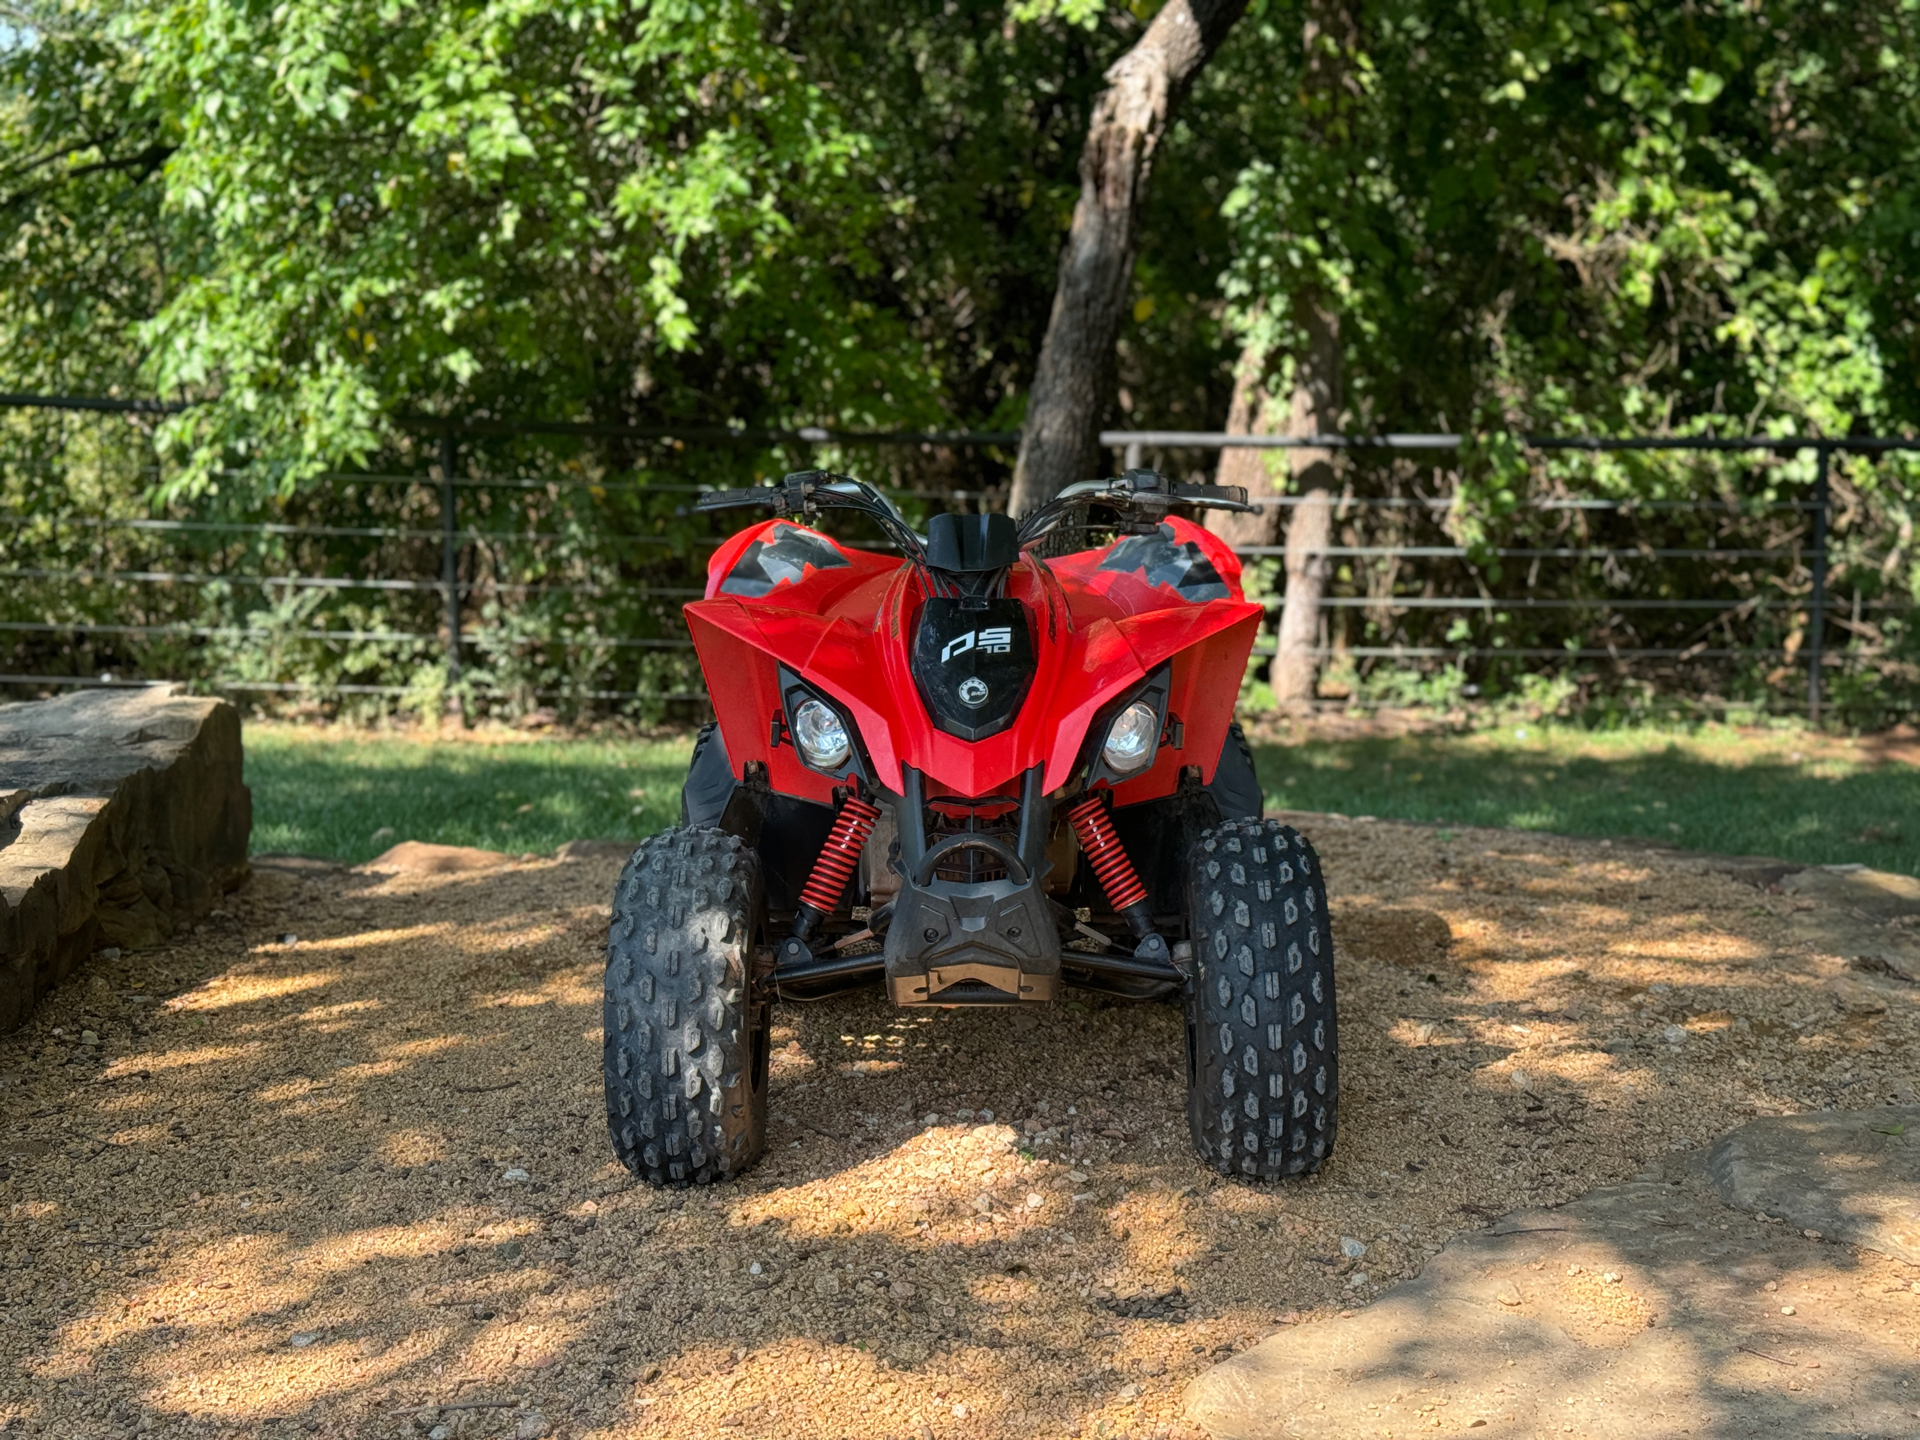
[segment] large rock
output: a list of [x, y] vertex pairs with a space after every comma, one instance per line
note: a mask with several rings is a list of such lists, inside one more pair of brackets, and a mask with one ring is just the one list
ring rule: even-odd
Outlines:
[[1747, 1122], [1715, 1144], [1708, 1156], [1707, 1170], [1722, 1199], [1745, 1210], [1782, 1217], [1793, 1225], [1920, 1266], [1920, 1106], [1762, 1118]]
[[0, 706], [0, 1030], [11, 1029], [85, 957], [102, 947], [136, 948], [163, 940], [210, 909], [216, 895], [245, 879], [252, 804], [243, 780], [240, 722], [231, 704], [162, 688], [80, 691], [54, 700]]
[[1285, 1330], [1196, 1378], [1187, 1391], [1188, 1416], [1219, 1440], [1270, 1440], [1443, 1433], [1509, 1438], [1569, 1433], [1606, 1440], [1691, 1436], [1911, 1436], [1920, 1432], [1920, 1356], [1913, 1347], [1915, 1297], [1894, 1262], [1863, 1263], [1853, 1252], [1717, 1204], [1701, 1176], [1681, 1184], [1640, 1182], [1604, 1188], [1558, 1210], [1519, 1212], [1448, 1245], [1419, 1275], [1361, 1311]]
[[1902, 999], [1920, 998], [1920, 879], [1851, 865], [1807, 868], [1780, 881], [1781, 891], [1816, 902], [1812, 909], [1795, 912], [1788, 919], [1789, 934], [1819, 952], [1845, 960], [1865, 984]]

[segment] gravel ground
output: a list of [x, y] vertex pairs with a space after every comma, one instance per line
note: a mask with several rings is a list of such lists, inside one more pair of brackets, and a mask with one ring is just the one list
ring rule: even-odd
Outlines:
[[1664, 1166], [1754, 1114], [1915, 1100], [1920, 1008], [1899, 996], [1878, 1015], [1832, 987], [1839, 963], [1788, 941], [1783, 916], [1815, 904], [1722, 872], [1710, 858], [1550, 837], [1292, 816], [1322, 850], [1334, 897], [1345, 1042], [1340, 1150], [1324, 1176], [1260, 1189], [1203, 1171], [1185, 1139], [1179, 1012], [1081, 997], [1036, 1011], [891, 1011], [876, 993], [778, 1011], [770, 1154], [744, 1183], [673, 1196], [635, 1189], [610, 1159], [601, 1114], [599, 956], [616, 860], [522, 861], [489, 873], [431, 877], [265, 871], [198, 932], [163, 950], [99, 960], [0, 1045], [1, 1197], [0, 1423], [46, 1436], [186, 1435], [837, 1437], [1184, 1436], [1179, 1395], [1194, 1373], [1281, 1327], [1359, 1307], [1460, 1230]]

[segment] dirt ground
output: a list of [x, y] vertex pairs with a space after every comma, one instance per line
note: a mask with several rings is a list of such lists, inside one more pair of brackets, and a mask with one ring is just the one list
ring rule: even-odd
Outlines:
[[197, 932], [166, 949], [98, 961], [1, 1044], [0, 1429], [59, 1437], [166, 1435], [910, 1437], [1180, 1437], [1180, 1392], [1196, 1372], [1281, 1327], [1362, 1306], [1462, 1229], [1664, 1167], [1753, 1114], [1916, 1101], [1920, 1007], [1902, 998], [1872, 1014], [1829, 959], [1788, 941], [1783, 916], [1816, 903], [1722, 871], [1712, 859], [1599, 842], [1298, 816], [1323, 855], [1335, 902], [1345, 1083], [1337, 1157], [1315, 1181], [1268, 1188], [1222, 1180], [1196, 1163], [1185, 1134], [1179, 1012], [1081, 997], [1036, 1011], [891, 1011], [876, 994], [778, 1010], [769, 1154], [743, 1183], [679, 1195], [637, 1190], [610, 1160], [601, 1112], [599, 955], [616, 861], [523, 861], [489, 873], [434, 877], [264, 871]]

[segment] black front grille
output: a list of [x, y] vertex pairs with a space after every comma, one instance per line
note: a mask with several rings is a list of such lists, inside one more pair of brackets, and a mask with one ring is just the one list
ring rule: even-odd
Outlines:
[[[927, 841], [930, 848], [956, 835], [976, 835], [996, 841], [1009, 850], [1018, 850], [1018, 802], [1011, 797], [995, 796], [978, 799], [938, 797], [930, 803], [927, 819]], [[963, 884], [976, 884], [1009, 878], [1003, 859], [985, 848], [957, 847], [943, 855], [934, 872], [938, 880]]]

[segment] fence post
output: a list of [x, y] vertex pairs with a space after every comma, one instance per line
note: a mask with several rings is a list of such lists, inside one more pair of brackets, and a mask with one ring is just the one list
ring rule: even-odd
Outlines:
[[1822, 705], [1822, 668], [1828, 562], [1827, 551], [1830, 501], [1829, 478], [1830, 447], [1823, 444], [1816, 447], [1817, 465], [1813, 494], [1813, 540], [1810, 558], [1812, 582], [1809, 608], [1807, 653], [1808, 657], [1807, 707], [1810, 724], [1819, 725]]
[[441, 579], [444, 596], [447, 643], [446, 667], [449, 690], [457, 686], [461, 676], [461, 599], [458, 582], [458, 512], [455, 473], [457, 462], [457, 444], [452, 426], [442, 430], [440, 449], [442, 538]]

